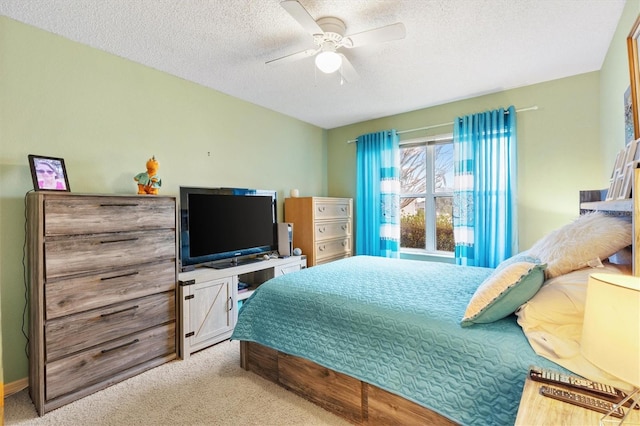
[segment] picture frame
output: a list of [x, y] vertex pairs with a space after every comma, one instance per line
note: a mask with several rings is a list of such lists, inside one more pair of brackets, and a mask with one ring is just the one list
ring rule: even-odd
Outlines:
[[633, 184], [634, 170], [640, 163], [638, 157], [640, 154], [640, 139], [636, 139], [631, 141], [621, 150], [618, 153], [612, 174], [609, 188], [607, 193], [606, 200], [622, 200], [630, 198]]
[[34, 188], [37, 191], [57, 191], [70, 192], [70, 187], [66, 170], [64, 159], [55, 157], [29, 154], [28, 157]]
[[625, 167], [625, 171], [623, 176], [623, 180], [618, 194], [618, 199], [627, 199], [631, 198], [634, 175], [634, 171], [638, 166], [639, 161], [633, 161]]
[[638, 38], [640, 38], [640, 14], [636, 19], [627, 38], [627, 46], [630, 78], [631, 100], [631, 105], [633, 112], [634, 139], [640, 138], [640, 82], [640, 54], [638, 42]]
[[622, 185], [622, 181], [624, 180], [624, 167], [627, 154], [627, 149], [621, 149], [618, 153], [615, 161], [610, 180], [610, 185], [607, 192], [606, 199], [607, 201], [617, 199]]
[[626, 146], [625, 149], [625, 159], [622, 167], [626, 167], [629, 163], [633, 161], [636, 155], [637, 148], [638, 144], [638, 139], [630, 141]]

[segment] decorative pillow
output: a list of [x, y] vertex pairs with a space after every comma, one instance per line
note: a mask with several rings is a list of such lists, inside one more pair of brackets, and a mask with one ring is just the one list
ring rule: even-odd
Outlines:
[[[630, 268], [620, 265], [615, 265], [605, 262], [602, 267], [594, 268], [588, 267], [546, 280], [543, 286], [530, 300], [522, 305], [516, 312], [518, 322], [525, 332], [535, 329], [537, 330], [556, 331], [561, 328], [565, 334], [569, 334], [579, 340], [582, 327], [588, 280], [590, 275], [594, 273], [609, 273], [631, 275]], [[572, 333], [568, 330], [577, 327]]]
[[[488, 323], [496, 321], [513, 313], [516, 309], [535, 295], [543, 283], [545, 265], [539, 263], [536, 259], [532, 259], [522, 256], [515, 256], [502, 262], [486, 280], [477, 288], [468, 305], [461, 323], [463, 327], [478, 323]], [[534, 260], [528, 261], [523, 259]]]
[[592, 212], [580, 216], [571, 223], [552, 232], [535, 243], [528, 251], [529, 255], [539, 258], [541, 262], [548, 264], [545, 273], [547, 279], [586, 267], [590, 261], [597, 259], [605, 259], [632, 243], [632, 226], [630, 217], [608, 216], [600, 212]]
[[589, 362], [580, 353], [580, 343], [582, 332], [585, 302], [589, 275], [600, 272], [630, 275], [631, 271], [627, 265], [615, 265], [605, 262], [602, 267], [581, 269], [547, 280], [537, 294], [516, 311], [518, 322], [532, 347], [536, 353], [562, 366], [575, 373], [592, 380], [609, 384], [613, 386], [624, 388], [625, 384], [618, 381]]
[[633, 261], [633, 253], [631, 247], [626, 247], [611, 255], [608, 259], [610, 263], [622, 265], [632, 265]]

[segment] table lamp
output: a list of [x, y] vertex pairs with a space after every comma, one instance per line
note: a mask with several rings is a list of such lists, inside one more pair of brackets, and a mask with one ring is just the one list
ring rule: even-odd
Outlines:
[[[640, 278], [626, 275], [604, 274], [591, 274], [588, 283], [581, 343], [581, 351], [583, 356], [593, 364], [613, 376], [629, 384], [634, 388], [624, 400], [615, 407], [621, 406], [630, 399], [640, 403]], [[607, 413], [599, 422], [602, 426], [611, 413]], [[619, 424], [623, 423], [628, 414], [629, 410]]]

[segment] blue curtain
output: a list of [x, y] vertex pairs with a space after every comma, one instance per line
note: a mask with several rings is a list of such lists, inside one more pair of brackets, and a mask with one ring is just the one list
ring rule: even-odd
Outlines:
[[517, 158], [516, 145], [516, 112], [512, 105], [507, 110], [501, 109], [457, 118], [454, 122], [454, 231], [456, 263], [462, 265], [496, 267], [500, 262], [516, 253], [518, 245], [517, 237], [516, 162]]
[[400, 209], [399, 205], [400, 185], [400, 171], [399, 138], [395, 130], [390, 130], [363, 135], [357, 138], [357, 181], [356, 204], [356, 254], [399, 258], [400, 238]]

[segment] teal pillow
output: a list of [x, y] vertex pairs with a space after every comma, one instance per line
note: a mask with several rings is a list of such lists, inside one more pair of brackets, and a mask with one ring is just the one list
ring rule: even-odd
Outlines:
[[544, 283], [544, 271], [547, 264], [541, 264], [537, 259], [522, 255], [517, 255], [502, 262], [486, 280], [477, 288], [468, 305], [461, 323], [463, 327], [469, 326], [475, 323], [490, 323], [505, 317], [516, 311], [519, 307], [533, 297]]

